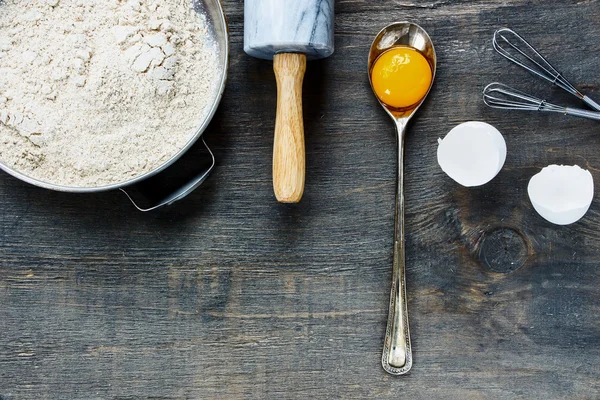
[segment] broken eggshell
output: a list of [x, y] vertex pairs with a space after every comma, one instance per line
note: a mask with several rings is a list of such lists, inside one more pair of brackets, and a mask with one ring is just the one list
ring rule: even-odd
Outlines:
[[437, 156], [439, 165], [447, 175], [461, 185], [468, 187], [480, 186], [492, 180], [500, 171], [505, 163], [507, 150], [505, 141], [502, 135], [496, 128], [489, 124], [477, 121], [469, 121], [456, 126], [448, 133], [444, 139], [438, 139], [438, 144]]
[[594, 187], [592, 175], [589, 171], [583, 169], [578, 166], [551, 165], [544, 168], [537, 174], [532, 177], [528, 186], [528, 195], [535, 210], [546, 220], [557, 225], [566, 225], [574, 223], [583, 217], [590, 207], [594, 193]]

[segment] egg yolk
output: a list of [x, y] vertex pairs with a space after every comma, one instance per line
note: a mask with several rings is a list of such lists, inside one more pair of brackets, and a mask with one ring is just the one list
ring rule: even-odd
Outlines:
[[428, 92], [432, 79], [432, 70], [426, 58], [418, 50], [408, 47], [395, 47], [386, 51], [379, 56], [374, 64], [371, 73], [371, 80], [374, 91], [381, 102], [391, 107], [400, 109], [412, 106], [419, 102]]

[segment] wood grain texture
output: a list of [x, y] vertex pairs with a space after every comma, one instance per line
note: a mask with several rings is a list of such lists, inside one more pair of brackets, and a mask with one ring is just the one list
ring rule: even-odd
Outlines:
[[[495, 111], [484, 108], [480, 93], [485, 84], [497, 80], [575, 106], [577, 102], [506, 62], [492, 51], [491, 36], [499, 26], [511, 26], [540, 48], [559, 69], [596, 99], [600, 98], [597, 57], [600, 52], [600, 3], [596, 1], [507, 0], [453, 1], [344, 0], [336, 2], [336, 53], [329, 59], [308, 63], [304, 86], [307, 169], [306, 193], [301, 204], [281, 205], [274, 200], [270, 180], [277, 89], [271, 63], [247, 57], [242, 51], [243, 1], [225, 0], [224, 4], [230, 25], [232, 50], [230, 77], [224, 100], [206, 137], [216, 152], [219, 165], [203, 187], [175, 206], [153, 214], [137, 213], [119, 191], [87, 196], [49, 192], [0, 174], [0, 389], [1, 399], [235, 399], [242, 398], [461, 399], [600, 399], [600, 202], [596, 199], [585, 218], [572, 226], [554, 227], [535, 214], [525, 193], [529, 177], [550, 163], [578, 164], [589, 169], [600, 183], [600, 136], [597, 122], [559, 116]], [[409, 376], [391, 377], [380, 366], [391, 276], [396, 149], [392, 123], [372, 95], [366, 74], [366, 59], [371, 40], [381, 27], [395, 20], [412, 20], [426, 28], [435, 43], [440, 67], [431, 94], [408, 130], [406, 149], [406, 225], [407, 286], [414, 364]], [[476, 190], [457, 187], [436, 165], [436, 140], [459, 122], [481, 120], [494, 124], [505, 136], [508, 148], [506, 166], [490, 184]]]
[[302, 98], [302, 89], [307, 59], [306, 55], [283, 53], [274, 55], [273, 66], [277, 84], [277, 108], [275, 126], [273, 157], [273, 184], [275, 196], [280, 203], [298, 203], [302, 197], [305, 185], [305, 147]]

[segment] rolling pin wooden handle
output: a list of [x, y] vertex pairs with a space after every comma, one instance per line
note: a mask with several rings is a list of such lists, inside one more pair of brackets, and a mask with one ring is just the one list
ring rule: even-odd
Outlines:
[[305, 148], [302, 106], [302, 87], [306, 65], [306, 58], [305, 54], [283, 53], [274, 55], [274, 68], [277, 84], [277, 109], [275, 129], [273, 161], [273, 183], [275, 195], [278, 201], [284, 203], [296, 203], [300, 201], [304, 192], [305, 174]]

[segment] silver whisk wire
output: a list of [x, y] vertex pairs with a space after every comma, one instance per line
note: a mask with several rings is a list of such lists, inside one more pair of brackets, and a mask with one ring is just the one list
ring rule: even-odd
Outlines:
[[600, 111], [600, 105], [578, 90], [542, 55], [530, 44], [516, 32], [508, 28], [501, 28], [494, 33], [493, 42], [493, 47], [499, 54], [537, 76], [559, 87], [582, 100], [589, 106], [594, 109]]
[[546, 101], [501, 83], [495, 82], [485, 87], [483, 91], [483, 102], [490, 107], [500, 109], [530, 111], [540, 111], [561, 113], [565, 115], [572, 115], [595, 120], [600, 120], [600, 112], [584, 110], [559, 106]]
[[546, 111], [563, 112], [564, 108], [547, 102], [519, 90], [513, 88], [501, 83], [495, 82], [485, 87], [483, 93], [483, 99], [486, 105], [493, 108], [517, 110], [536, 111]]

